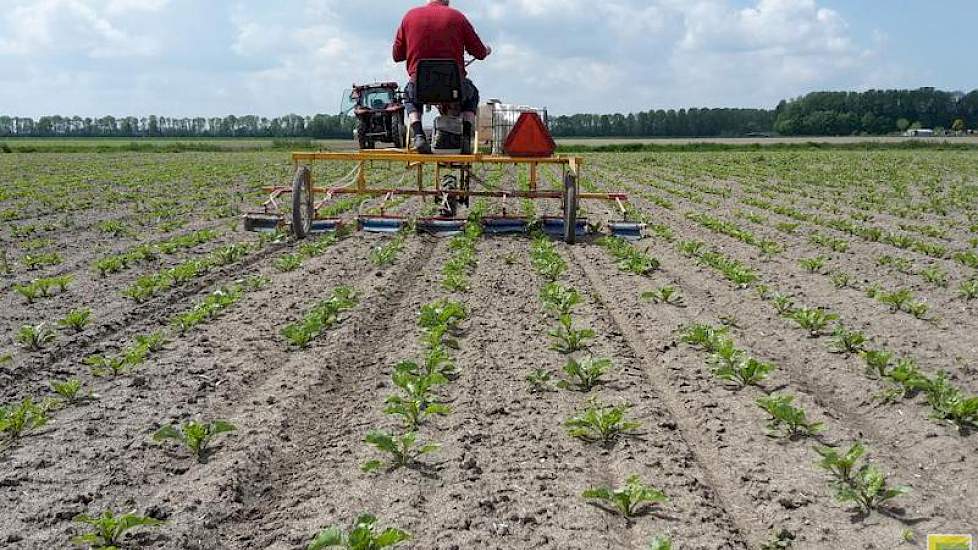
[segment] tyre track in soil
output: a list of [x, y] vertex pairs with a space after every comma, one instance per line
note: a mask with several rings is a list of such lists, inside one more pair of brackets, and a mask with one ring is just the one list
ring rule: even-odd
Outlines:
[[[187, 284], [172, 289], [130, 309], [126, 309], [130, 301], [120, 296], [114, 309], [110, 310], [108, 319], [103, 315], [97, 328], [72, 336], [60, 346], [31, 356], [27, 365], [22, 362], [0, 372], [0, 381], [5, 391], [0, 398], [6, 400], [25, 394], [28, 389], [23, 386], [41, 387], [52, 377], [73, 375], [71, 365], [92, 354], [111, 349], [107, 343], [112, 340], [121, 340], [124, 335], [140, 334], [139, 330], [148, 327], [165, 326], [167, 321], [172, 315], [189, 307], [195, 298], [212, 288], [252, 274], [253, 267], [294, 249], [297, 243], [270, 244], [241, 261], [211, 271]], [[14, 393], [5, 393], [8, 388]]]
[[[599, 356], [612, 358], [617, 367], [608, 384], [593, 393], [609, 404], [624, 401], [635, 405], [629, 414], [644, 425], [640, 439], [625, 439], [609, 450], [584, 444], [566, 434], [562, 423], [585, 405], [588, 395], [562, 390], [532, 395], [524, 378], [535, 366], [558, 372], [567, 359], [549, 348], [548, 332], [555, 322], [545, 314], [538, 294], [543, 282], [530, 267], [529, 243], [522, 239], [513, 241], [489, 239], [479, 249], [480, 265], [472, 300], [471, 350], [482, 351], [473, 357], [479, 370], [469, 367], [458, 406], [459, 429], [457, 462], [462, 470], [462, 486], [448, 492], [449, 498], [462, 502], [462, 512], [476, 529], [457, 540], [463, 548], [529, 548], [594, 549], [646, 548], [647, 541], [657, 534], [673, 534], [688, 548], [742, 548], [744, 544], [709, 488], [699, 482], [703, 478], [682, 442], [673, 440], [671, 428], [655, 398], [636, 381], [636, 358], [620, 342], [613, 328], [606, 322], [600, 303], [586, 300], [574, 313], [579, 326], [592, 326], [599, 336], [592, 351]], [[630, 474], [638, 474], [647, 483], [663, 490], [672, 500], [629, 526], [620, 518], [586, 503], [580, 496], [585, 489], [601, 484], [620, 486]], [[570, 272], [566, 278], [587, 297], [578, 276]], [[443, 526], [448, 530], [455, 521], [449, 518]]]
[[[675, 329], [691, 322], [718, 323], [710, 313], [730, 312], [737, 293], [728, 289], [713, 290], [719, 284], [685, 270], [666, 269], [650, 278], [618, 273], [611, 259], [587, 250], [592, 267], [617, 299], [623, 324], [635, 326], [634, 338], [650, 341], [661, 354], [654, 367], [660, 374], [656, 378], [666, 386], [687, 412], [707, 453], [716, 461], [713, 471], [728, 472], [737, 493], [750, 501], [747, 508], [763, 528], [755, 534], [758, 542], [776, 528], [786, 528], [797, 535], [800, 548], [823, 548], [827, 545], [869, 548], [876, 541], [898, 542], [903, 528], [913, 527], [918, 535], [945, 530], [960, 530], [974, 522], [974, 512], [950, 511], [966, 494], [949, 494], [944, 473], [925, 484], [918, 469], [881, 442], [865, 436], [876, 429], [842, 414], [803, 384], [797, 384], [793, 366], [786, 361], [774, 360], [778, 368], [764, 385], [767, 390], [748, 388], [733, 392], [715, 378], [706, 363], [707, 354], [677, 343]], [[895, 502], [898, 507], [906, 507], [902, 515], [891, 518], [876, 515], [863, 522], [853, 522], [854, 515], [834, 502], [824, 474], [815, 466], [817, 456], [811, 449], [812, 444], [846, 444], [859, 438], [870, 445], [870, 458], [889, 472], [893, 483], [911, 483], [914, 493]], [[767, 437], [763, 430], [768, 417], [753, 403], [756, 398], [775, 391], [792, 393], [813, 420], [825, 422], [826, 431], [809, 441], [784, 442]], [[639, 302], [639, 293], [656, 289], [661, 284], [681, 284], [689, 308]], [[731, 335], [741, 349], [762, 360], [770, 361], [772, 350], [735, 330]], [[965, 472], [958, 471], [959, 480], [967, 478]], [[725, 291], [735, 296], [719, 298]], [[664, 265], [675, 265], [665, 258]]]
[[[620, 548], [628, 547], [604, 514], [583, 505], [579, 497], [585, 482], [612, 483], [600, 461], [590, 461], [563, 432], [559, 422], [571, 413], [570, 401], [557, 402], [528, 393], [524, 379], [530, 366], [550, 366], [556, 354], [547, 350], [547, 323], [535, 292], [539, 282], [530, 268], [526, 239], [487, 239], [478, 242], [479, 265], [471, 278], [472, 288], [467, 294], [449, 296], [467, 304], [469, 315], [461, 348], [455, 355], [462, 377], [449, 387], [452, 415], [438, 423], [445, 428], [436, 432], [443, 446], [437, 456], [440, 466], [438, 479], [421, 479], [413, 498], [420, 508], [412, 521], [421, 527], [414, 547], [427, 549]], [[436, 273], [429, 283], [437, 287], [439, 277]]]
[[[556, 354], [545, 350], [547, 324], [541, 325], [535, 284], [519, 286], [531, 277], [523, 241], [521, 277], [500, 272], [501, 252], [494, 242], [480, 246], [480, 266], [471, 292], [463, 296], [472, 313], [456, 359], [462, 370], [461, 379], [449, 386], [454, 413], [421, 430], [423, 438], [443, 442], [443, 449], [425, 461], [432, 467], [370, 477], [359, 472], [358, 465], [376, 456], [361, 440], [368, 428], [395, 428], [381, 413], [391, 367], [396, 361], [418, 355], [416, 312], [422, 304], [442, 295], [436, 268], [448, 255], [445, 246], [439, 246], [422, 268], [406, 270], [416, 275], [394, 300], [381, 303], [374, 313], [396, 306], [393, 314], [358, 331], [350, 321], [339, 330], [363, 335], [367, 329], [380, 345], [367, 347], [359, 354], [346, 343], [328, 363], [337, 367], [335, 381], [327, 381], [329, 398], [300, 403], [281, 426], [298, 445], [274, 457], [272, 435], [253, 456], [234, 458], [257, 464], [280, 463], [242, 479], [236, 474], [224, 475], [232, 481], [208, 484], [206, 503], [194, 505], [208, 512], [202, 527], [174, 536], [175, 547], [191, 549], [221, 547], [300, 548], [322, 525], [345, 524], [362, 511], [375, 512], [385, 524], [401, 526], [417, 536], [415, 548], [640, 548], [651, 534], [640, 527], [630, 530], [580, 499], [580, 492], [595, 482], [621, 483], [628, 473], [639, 473], [674, 497], [664, 516], [639, 520], [657, 524], [656, 532], [679, 529], [700, 544], [689, 548], [744, 548], [737, 535], [726, 530], [723, 510], [712, 501], [711, 491], [688, 478], [689, 454], [670, 440], [670, 427], [645, 436], [658, 451], [650, 455], [640, 444], [620, 446], [624, 458], [609, 459], [606, 453], [581, 450], [581, 445], [564, 434], [560, 425], [575, 403], [568, 399], [549, 406], [526, 394], [523, 379], [527, 364], [551, 366]], [[518, 411], [542, 409], [542, 417], [533, 422], [513, 422]], [[661, 414], [643, 406], [640, 417], [650, 424]], [[512, 336], [536, 343], [528, 349], [512, 346]], [[516, 317], [498, 314], [502, 293], [504, 309], [517, 308]], [[193, 490], [185, 487], [179, 500], [186, 500]], [[336, 419], [336, 425], [323, 426], [322, 419]], [[233, 510], [213, 514], [214, 507]], [[189, 519], [172, 523], [187, 526]]]
[[[659, 424], [672, 431], [672, 436], [688, 449], [690, 464], [698, 468], [700, 481], [729, 518], [732, 528], [745, 542], [744, 546], [754, 547], [764, 542], [770, 527], [754, 514], [756, 504], [745, 497], [741, 483], [721, 473], [725, 465], [717, 459], [716, 452], [711, 450], [717, 442], [704, 438], [702, 420], [687, 412], [681, 397], [665, 382], [667, 375], [663, 370], [659, 354], [645, 344], [637, 329], [632, 328], [635, 316], [630, 317], [619, 311], [624, 302], [612, 293], [604, 276], [592, 265], [593, 261], [582, 251], [580, 246], [573, 246], [567, 251], [584, 284], [579, 289], [585, 289], [601, 304], [605, 317], [624, 346], [636, 360], [636, 380], [644, 386], [649, 397], [662, 404], [661, 416], [668, 418]], [[685, 541], [677, 540], [682, 545]]]
[[[275, 367], [291, 359], [277, 332], [283, 325], [295, 320], [336, 285], [367, 270], [367, 245], [376, 239], [349, 238], [331, 247], [324, 256], [307, 260], [302, 270], [281, 274], [267, 263], [262, 270], [275, 281], [262, 290], [249, 294], [217, 319], [171, 342], [164, 351], [154, 355], [149, 364], [130, 377], [107, 380], [95, 379], [91, 388], [100, 396], [98, 400], [59, 412], [51, 425], [37, 435], [27, 438], [3, 457], [7, 474], [0, 479], [0, 510], [18, 510], [17, 514], [0, 522], [0, 541], [21, 537], [29, 539], [20, 548], [34, 548], [40, 536], [46, 546], [69, 540], [71, 533], [70, 519], [79, 513], [109, 507], [143, 510], [147, 504], [154, 514], [169, 515], [169, 508], [152, 497], [158, 486], [187, 480], [198, 488], [206, 487], [211, 479], [225, 479], [212, 465], [191, 467], [184, 454], [159, 448], [148, 441], [161, 422], [184, 422], [202, 412], [205, 418], [224, 418], [220, 413], [233, 412], [239, 402], [258, 403], [253, 388], [268, 389], [268, 385], [283, 384]], [[359, 290], [366, 295], [392, 281], [391, 273], [363, 278]], [[417, 254], [419, 247], [411, 242], [404, 253]], [[228, 339], [228, 327], [234, 327], [235, 338]]]
[[[228, 417], [246, 433], [247, 441], [234, 441], [234, 448], [216, 458], [215, 474], [189, 477], [149, 497], [175, 513], [167, 542], [157, 547], [189, 550], [219, 548], [301, 548], [322, 527], [324, 511], [338, 514], [336, 523], [347, 524], [360, 509], [379, 512], [387, 494], [399, 494], [401, 483], [365, 477], [357, 469], [361, 461], [351, 461], [367, 428], [379, 425], [370, 421], [381, 416], [382, 400], [377, 369], [387, 365], [377, 352], [399, 324], [415, 329], [415, 309], [406, 320], [394, 314], [416, 291], [420, 273], [432, 262], [435, 245], [432, 239], [418, 238], [413, 249], [404, 251], [396, 266], [378, 283], [368, 283], [375, 288], [342, 325], [330, 333], [322, 344], [285, 356], [285, 366], [238, 400], [245, 404], [229, 405]], [[359, 508], [341, 496], [366, 495]]]
[[[867, 379], [861, 358], [829, 353], [827, 337], [816, 339], [806, 338], [798, 328], [776, 314], [772, 306], [762, 301], [751, 291], [735, 291], [714, 271], [694, 265], [677, 273], [672, 280], [677, 281], [695, 280], [693, 285], [681, 284], [689, 296], [698, 295], [704, 303], [713, 303], [719, 311], [733, 314], [739, 319], [750, 319], [753, 332], [734, 330], [739, 347], [757, 351], [760, 356], [780, 366], [787, 375], [787, 383], [808, 396], [829, 418], [838, 420], [859, 439], [871, 444], [874, 456], [894, 471], [894, 481], [912, 484], [916, 493], [905, 498], [903, 504], [922, 495], [922, 501], [908, 517], [927, 518], [954, 531], [978, 523], [978, 508], [963, 504], [971, 501], [978, 488], [972, 474], [978, 470], [978, 444], [973, 437], [962, 437], [953, 427], [930, 420], [928, 404], [922, 397], [892, 405], [880, 405], [875, 398], [886, 387], [883, 382]], [[653, 250], [667, 272], [673, 272], [671, 266], [687, 266], [693, 261], [679, 254], [670, 246]], [[896, 346], [891, 343], [887, 346], [922, 360], [924, 371], [937, 372], [928, 361], [932, 355], [922, 355], [915, 343]], [[641, 209], [659, 211], [646, 204], [639, 204]], [[936, 352], [940, 358], [947, 360], [939, 345]], [[971, 377], [966, 372], [957, 379], [970, 381]], [[868, 322], [853, 328], [869, 330]], [[818, 370], [812, 371], [812, 364], [820, 365]], [[774, 375], [775, 380], [781, 376], [780, 369]]]

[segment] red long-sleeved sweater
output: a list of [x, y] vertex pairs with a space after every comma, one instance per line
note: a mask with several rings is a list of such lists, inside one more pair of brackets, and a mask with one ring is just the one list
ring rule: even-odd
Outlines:
[[480, 61], [488, 56], [487, 49], [468, 20], [461, 12], [438, 2], [432, 2], [425, 6], [412, 9], [405, 16], [397, 32], [393, 48], [393, 58], [395, 62], [407, 61], [408, 74], [413, 78], [419, 61], [423, 59], [456, 59], [464, 77], [465, 73], [464, 56], [465, 51]]

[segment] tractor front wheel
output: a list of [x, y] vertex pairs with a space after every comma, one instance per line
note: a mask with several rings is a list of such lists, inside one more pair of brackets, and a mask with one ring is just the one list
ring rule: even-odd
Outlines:
[[360, 150], [364, 150], [372, 148], [370, 145], [370, 141], [367, 136], [366, 122], [360, 120], [356, 132], [358, 144]]
[[292, 232], [296, 239], [300, 240], [305, 238], [310, 231], [314, 214], [314, 201], [310, 168], [306, 166], [300, 166], [297, 170], [293, 181], [292, 198]]
[[[456, 217], [459, 200], [456, 195], [447, 193], [442, 197], [443, 203], [440, 213], [442, 217]], [[441, 190], [453, 192], [459, 190], [459, 183], [457, 177], [451, 174], [442, 175], [441, 184]]]
[[393, 147], [397, 149], [401, 149], [405, 148], [406, 142], [406, 129], [402, 121], [396, 119], [393, 121], [392, 136]]
[[577, 186], [577, 178], [571, 174], [567, 174], [564, 179], [564, 241], [569, 244], [574, 244], [576, 240], [577, 210], [578, 209]]

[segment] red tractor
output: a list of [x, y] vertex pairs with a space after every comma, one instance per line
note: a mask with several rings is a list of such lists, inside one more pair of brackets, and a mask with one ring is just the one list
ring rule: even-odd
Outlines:
[[349, 95], [350, 108], [357, 119], [357, 127], [353, 135], [361, 150], [374, 149], [377, 142], [392, 143], [394, 148], [405, 148], [406, 137], [405, 115], [401, 92], [397, 83], [387, 82], [362, 85], [354, 85]]

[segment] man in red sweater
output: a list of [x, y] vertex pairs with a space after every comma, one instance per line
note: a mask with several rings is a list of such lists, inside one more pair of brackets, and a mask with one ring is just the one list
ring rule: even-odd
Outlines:
[[482, 61], [491, 53], [491, 48], [485, 46], [466, 17], [460, 12], [450, 7], [450, 0], [432, 0], [425, 6], [412, 9], [405, 16], [398, 30], [393, 47], [393, 60], [398, 63], [406, 61], [410, 80], [405, 89], [405, 106], [415, 139], [415, 149], [422, 154], [431, 154], [431, 148], [422, 126], [422, 113], [423, 105], [418, 103], [415, 96], [415, 78], [418, 62], [424, 59], [452, 59], [457, 62], [464, 80], [461, 107], [463, 115], [463, 154], [471, 153], [471, 142], [479, 100], [479, 92], [466, 74], [464, 59], [465, 52]]

